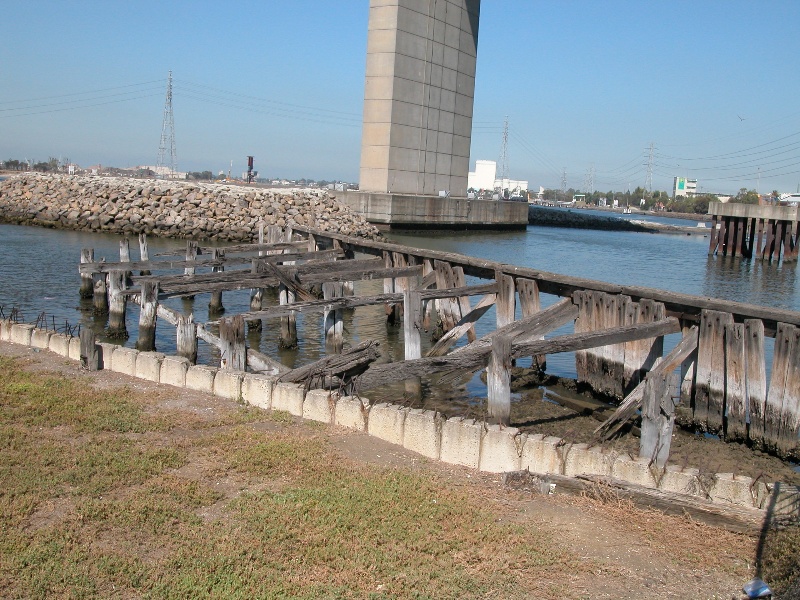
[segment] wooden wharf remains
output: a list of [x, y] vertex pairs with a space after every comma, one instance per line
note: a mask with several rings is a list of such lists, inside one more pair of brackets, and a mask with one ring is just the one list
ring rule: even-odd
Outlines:
[[709, 204], [709, 212], [712, 216], [712, 228], [710, 238], [709, 255], [718, 254], [726, 256], [774, 260], [782, 259], [786, 262], [797, 262], [800, 231], [798, 227], [798, 206], [762, 206], [733, 203], [716, 203]]
[[[258, 242], [225, 247], [223, 252], [188, 241], [186, 256], [163, 256], [156, 260], [122, 260], [117, 263], [93, 262], [91, 249], [81, 254], [81, 295], [95, 294], [95, 308], [117, 314], [111, 323], [123, 323], [127, 298], [141, 305], [138, 348], [153, 351], [157, 318], [176, 327], [178, 353], [196, 362], [198, 339], [219, 348], [222, 369], [259, 371], [279, 376], [281, 380], [320, 386], [365, 390], [404, 380], [408, 392], [419, 393], [419, 378], [435, 373], [473, 372], [487, 369], [488, 417], [508, 426], [510, 413], [510, 370], [514, 360], [530, 356], [533, 364], [544, 365], [547, 353], [574, 352], [578, 381], [599, 394], [620, 400], [619, 408], [595, 431], [600, 438], [615, 434], [631, 417], [642, 414], [640, 455], [661, 466], [666, 463], [677, 406], [690, 425], [728, 440], [745, 441], [781, 456], [797, 455], [800, 426], [800, 313], [666, 291], [572, 277], [455, 254], [362, 239], [309, 228], [260, 228]], [[290, 346], [297, 341], [295, 314], [322, 312], [326, 357], [293, 370], [246, 345], [245, 329], [280, 320], [281, 343]], [[404, 361], [378, 365], [376, 344], [370, 341], [345, 350], [341, 311], [369, 305], [385, 305], [388, 323], [403, 323]], [[162, 304], [168, 298], [218, 294], [251, 289], [250, 311], [217, 320], [218, 331]], [[353, 281], [383, 279], [383, 294], [355, 295]], [[476, 339], [474, 324], [494, 306], [496, 323], [492, 333]], [[438, 321], [443, 334], [423, 357], [421, 336], [432, 334]], [[279, 305], [263, 306], [265, 288], [278, 288]], [[572, 323], [573, 333], [551, 336], [557, 328]], [[771, 368], [765, 364], [770, 338], [774, 339]], [[557, 297], [552, 305], [542, 308], [541, 294]], [[678, 341], [664, 356], [664, 336]], [[185, 273], [156, 275], [151, 273], [183, 269]], [[95, 341], [86, 339], [87, 356]], [[468, 343], [452, 348], [465, 335]], [[124, 276], [138, 270], [146, 275]], [[481, 282], [467, 284], [467, 276]]]

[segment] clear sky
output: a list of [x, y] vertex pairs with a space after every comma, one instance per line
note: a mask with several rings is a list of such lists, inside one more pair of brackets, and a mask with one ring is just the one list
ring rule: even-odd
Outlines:
[[[228, 170], [232, 159], [234, 174], [246, 170], [246, 155], [253, 155], [261, 176], [358, 181], [368, 6], [368, 0], [269, 0], [230, 2], [163, 0], [27, 0], [3, 2], [0, 42], [0, 160], [66, 158], [85, 166], [99, 163], [121, 167], [155, 163], [161, 134], [167, 74], [173, 70], [175, 135], [179, 170]], [[673, 175], [697, 178], [700, 191], [734, 192], [741, 188], [795, 192], [800, 184], [800, 51], [797, 34], [800, 15], [799, 0], [706, 0], [649, 2], [620, 0], [482, 0], [471, 160], [500, 158], [504, 118], [509, 120], [508, 162], [511, 177], [530, 180], [530, 186], [560, 187], [564, 171], [568, 187], [584, 189], [591, 170], [595, 189], [619, 191], [645, 184], [652, 143], [652, 189], [670, 190]]]

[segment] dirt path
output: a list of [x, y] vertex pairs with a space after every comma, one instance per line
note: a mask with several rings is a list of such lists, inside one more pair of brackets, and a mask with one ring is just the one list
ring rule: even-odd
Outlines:
[[[573, 497], [561, 495], [542, 496], [503, 487], [501, 477], [434, 462], [364, 434], [294, 419], [290, 430], [305, 436], [310, 429], [318, 435], [321, 429], [340, 459], [356, 464], [422, 471], [433, 476], [441, 486], [462, 489], [481, 499], [499, 522], [509, 521], [551, 537], [558, 546], [589, 567], [564, 577], [559, 598], [742, 598], [741, 586], [753, 576], [753, 566], [757, 540], [695, 523], [685, 518], [664, 516], [656, 512], [638, 510], [614, 497]], [[76, 363], [47, 352], [0, 342], [0, 354], [27, 358], [30, 369], [84, 379], [87, 385], [110, 389], [124, 386], [146, 395], [149, 406], [184, 412], [188, 420], [212, 420], [241, 409], [241, 405], [199, 393], [155, 384], [107, 371], [91, 373], [81, 371]], [[203, 509], [204, 518], [212, 520], [226, 514], [222, 507], [230, 500], [258, 485], [223, 473], [216, 473], [198, 456], [171, 475], [188, 478], [216, 478], [215, 487], [223, 496], [221, 500]], [[43, 523], [58, 517], [58, 513], [70, 508], [54, 504], [38, 512], [36, 518]], [[277, 425], [266, 420], [251, 425], [261, 434], [268, 437]], [[164, 441], [191, 434], [180, 429], [163, 432]]]

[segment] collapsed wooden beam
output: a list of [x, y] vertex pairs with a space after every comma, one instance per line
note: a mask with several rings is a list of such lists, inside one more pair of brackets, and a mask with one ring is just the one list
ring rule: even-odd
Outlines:
[[[638, 384], [628, 395], [610, 417], [596, 428], [594, 432], [603, 439], [607, 439], [616, 433], [634, 415], [641, 405], [645, 389], [645, 379]], [[682, 362], [688, 358], [697, 347], [698, 341], [698, 327], [693, 325], [684, 335], [679, 343], [646, 377], [673, 372]]]
[[[425, 357], [400, 363], [391, 363], [372, 366], [360, 379], [360, 385], [364, 390], [411, 377], [421, 376], [440, 371], [450, 372], [459, 370], [472, 371], [485, 367], [491, 350], [491, 339], [496, 336], [486, 336], [473, 343], [443, 357]], [[660, 321], [638, 325], [623, 326], [581, 334], [571, 334], [544, 340], [539, 340], [512, 346], [511, 357], [516, 358], [533, 354], [550, 354], [567, 352], [638, 339], [654, 337], [680, 331], [679, 321], [674, 316]], [[508, 335], [507, 331], [498, 333], [502, 335]]]
[[495, 304], [496, 294], [488, 294], [466, 315], [456, 325], [456, 326], [439, 339], [434, 346], [430, 348], [426, 355], [428, 357], [445, 355], [450, 348], [464, 335], [465, 335], [471, 326]]
[[285, 372], [278, 377], [279, 382], [303, 383], [308, 390], [313, 384], [317, 383], [324, 387], [329, 387], [333, 385], [345, 385], [368, 368], [370, 364], [380, 357], [379, 345], [378, 341], [368, 340], [352, 348], [344, 350], [339, 354], [328, 355], [310, 364]]

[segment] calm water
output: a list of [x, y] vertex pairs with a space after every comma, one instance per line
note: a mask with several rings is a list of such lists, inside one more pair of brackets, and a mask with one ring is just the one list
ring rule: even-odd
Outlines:
[[[460, 253], [555, 273], [751, 303], [800, 311], [800, 294], [796, 288], [796, 266], [707, 256], [709, 238], [697, 235], [652, 234], [531, 227], [522, 232], [435, 232], [390, 234], [391, 241], [432, 249]], [[67, 323], [102, 331], [106, 323], [91, 314], [91, 302], [82, 302], [77, 295], [80, 281], [77, 269], [81, 247], [94, 247], [96, 259], [117, 260], [120, 236], [56, 230], [0, 224], [0, 306], [7, 316], [12, 307], [19, 309], [27, 322], [33, 322], [42, 311], [60, 329]], [[318, 358], [321, 345], [321, 315], [298, 315], [299, 349], [290, 352], [278, 350], [277, 329], [269, 320], [261, 333], [247, 335], [250, 346], [279, 357], [286, 365], [301, 365]], [[402, 359], [402, 328], [386, 328], [383, 306], [359, 308], [345, 315], [345, 338], [353, 343], [369, 338], [378, 339], [394, 359]], [[429, 393], [443, 400], [485, 394], [485, 388], [475, 379], [443, 385], [424, 382]], [[207, 321], [208, 295], [199, 295], [193, 302], [179, 299], [169, 301], [170, 307], [195, 314], [196, 321]], [[574, 361], [570, 355], [548, 356], [548, 372], [564, 376], [574, 376]], [[229, 315], [248, 310], [249, 292], [225, 292], [223, 301]], [[151, 256], [164, 251], [182, 253], [186, 242], [153, 238], [149, 242]], [[159, 351], [174, 352], [174, 329], [161, 323], [157, 340]], [[137, 306], [129, 305], [127, 328], [131, 336], [124, 345], [134, 346], [138, 320]], [[382, 282], [356, 282], [356, 293], [382, 293]], [[494, 314], [490, 311], [477, 325], [479, 336], [493, 329]], [[219, 359], [203, 342], [200, 346], [200, 362], [213, 363]], [[544, 306], [557, 301], [555, 297], [542, 296]], [[132, 240], [132, 256], [139, 256], [136, 241]], [[268, 295], [268, 302], [278, 302]]]

